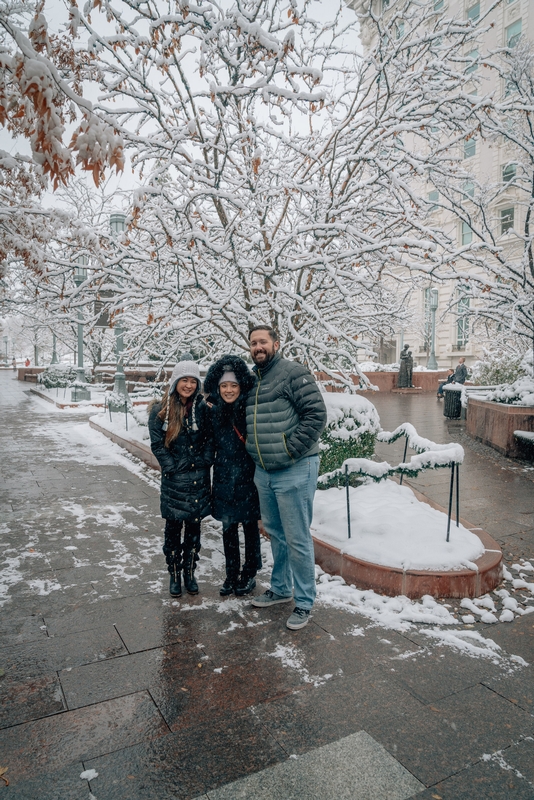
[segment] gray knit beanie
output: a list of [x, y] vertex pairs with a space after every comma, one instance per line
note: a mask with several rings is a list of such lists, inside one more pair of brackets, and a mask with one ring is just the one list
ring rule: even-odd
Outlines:
[[[200, 387], [200, 370], [198, 364], [193, 360], [193, 356], [189, 353], [183, 353], [180, 357], [173, 370], [170, 381], [168, 399], [175, 390], [178, 382], [181, 378], [188, 377], [196, 378], [198, 387]], [[192, 413], [193, 419], [192, 430], [198, 430], [196, 419], [196, 407], [199, 397], [197, 393], [194, 399]], [[165, 432], [168, 428], [169, 408], [169, 402], [167, 402], [166, 414], [164, 423], [162, 427]]]

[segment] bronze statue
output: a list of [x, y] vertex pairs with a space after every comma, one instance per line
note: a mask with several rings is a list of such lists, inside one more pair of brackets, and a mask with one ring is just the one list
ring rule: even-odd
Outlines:
[[409, 348], [409, 344], [405, 344], [400, 356], [400, 366], [397, 381], [397, 388], [413, 388], [412, 378], [413, 370], [413, 361], [412, 352]]

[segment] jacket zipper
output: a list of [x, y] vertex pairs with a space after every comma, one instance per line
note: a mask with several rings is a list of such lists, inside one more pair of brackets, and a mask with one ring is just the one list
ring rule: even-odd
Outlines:
[[257, 415], [258, 395], [261, 382], [261, 374], [258, 369], [258, 383], [256, 393], [255, 403], [254, 410], [254, 434], [255, 442], [258, 454], [261, 464], [262, 468], [265, 469], [265, 466], [261, 454], [258, 441], [257, 432]]
[[287, 447], [286, 439], [286, 435], [284, 432], [282, 435], [283, 439], [284, 447], [287, 454], [291, 459], [293, 462], [294, 460], [289, 451]]

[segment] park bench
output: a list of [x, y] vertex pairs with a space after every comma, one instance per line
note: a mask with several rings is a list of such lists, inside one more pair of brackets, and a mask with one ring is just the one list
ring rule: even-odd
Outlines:
[[39, 376], [35, 373], [25, 373], [24, 376], [24, 382], [28, 381], [32, 382], [37, 383], [38, 377]]

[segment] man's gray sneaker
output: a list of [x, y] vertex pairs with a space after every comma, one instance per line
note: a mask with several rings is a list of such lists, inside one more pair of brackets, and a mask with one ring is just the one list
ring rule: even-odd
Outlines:
[[285, 597], [276, 594], [270, 590], [267, 590], [264, 594], [252, 598], [251, 601], [252, 605], [259, 608], [268, 607], [276, 604], [287, 603], [293, 600], [292, 596]]
[[289, 617], [286, 623], [286, 627], [292, 630], [297, 630], [306, 626], [310, 618], [310, 611], [297, 607], [295, 607], [292, 613]]

